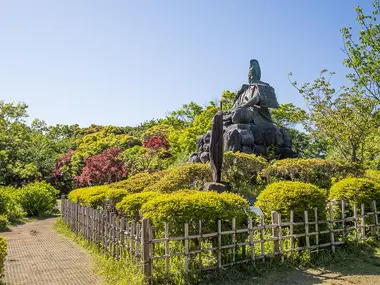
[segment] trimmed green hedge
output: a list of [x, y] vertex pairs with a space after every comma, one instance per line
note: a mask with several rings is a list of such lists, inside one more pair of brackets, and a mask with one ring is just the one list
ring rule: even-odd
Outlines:
[[133, 193], [137, 193], [142, 192], [144, 188], [150, 185], [155, 183], [162, 178], [169, 172], [167, 171], [159, 171], [155, 172], [145, 172], [139, 173], [128, 178], [128, 179], [113, 183], [109, 185], [112, 188], [118, 189], [122, 189], [128, 192]]
[[24, 210], [28, 216], [38, 216], [51, 214], [56, 206], [56, 197], [59, 193], [59, 191], [45, 181], [40, 182], [36, 182], [28, 184], [17, 190], [17, 195], [21, 205]]
[[329, 195], [329, 200], [344, 200], [352, 205], [357, 204], [359, 208], [361, 203], [368, 204], [373, 200], [380, 201], [380, 184], [372, 180], [365, 178], [346, 178], [336, 183], [331, 187]]
[[140, 210], [143, 204], [156, 197], [160, 195], [164, 195], [166, 194], [161, 194], [157, 192], [143, 192], [141, 193], [137, 193], [131, 194], [125, 197], [121, 202], [116, 205], [116, 209], [121, 212], [129, 218], [133, 219], [137, 221], [141, 219], [140, 212]]
[[282, 180], [293, 181], [298, 181], [313, 184], [321, 188], [328, 189], [332, 186], [332, 177], [336, 180], [340, 180], [348, 176], [360, 176], [363, 172], [359, 167], [331, 160], [319, 159], [314, 159], [286, 159], [275, 161], [269, 166], [261, 171], [260, 176], [265, 183], [269, 183]]
[[[230, 193], [226, 192], [221, 194], [211, 191], [182, 190], [169, 194], [157, 196], [143, 204], [140, 211], [140, 215], [151, 220], [157, 229], [162, 231], [165, 223], [170, 223], [169, 229], [172, 234], [179, 235], [183, 235], [184, 223], [188, 223], [191, 231], [191, 229], [196, 230], [199, 224], [199, 220], [202, 220], [204, 230], [215, 230], [215, 220], [220, 219], [226, 222], [230, 221], [234, 216], [236, 219], [236, 225], [238, 226], [247, 221], [248, 201], [239, 195], [234, 193]], [[207, 228], [208, 225], [212, 225], [212, 228]]]
[[254, 186], [257, 182], [257, 174], [269, 164], [263, 157], [252, 154], [248, 154], [237, 152], [233, 152], [229, 151], [224, 153], [223, 160], [222, 172], [223, 178], [222, 180], [229, 183], [232, 192], [243, 193], [249, 193], [254, 192]]
[[3, 272], [5, 259], [7, 255], [7, 248], [8, 246], [5, 237], [1, 236], [0, 237], [0, 275], [3, 276]]
[[366, 170], [364, 176], [364, 177], [372, 180], [378, 183], [380, 183], [380, 171], [378, 170]]
[[203, 187], [204, 183], [212, 181], [211, 169], [209, 164], [194, 163], [189, 163], [179, 167], [173, 168], [167, 170], [167, 174], [161, 179], [155, 183], [151, 184], [144, 189], [144, 191], [152, 192], [170, 193], [182, 189], [193, 189], [198, 190]]
[[326, 202], [326, 196], [325, 191], [312, 184], [300, 182], [288, 181], [284, 181], [280, 182], [276, 182], [269, 185], [260, 193], [255, 204], [256, 206], [260, 207], [267, 219], [271, 218], [271, 212], [274, 211], [281, 213], [283, 220], [289, 220], [290, 216], [290, 211], [294, 210], [294, 219], [302, 221], [304, 218], [304, 211], [307, 210], [314, 214], [314, 208], [317, 208], [320, 216], [318, 217], [323, 218], [325, 214]]

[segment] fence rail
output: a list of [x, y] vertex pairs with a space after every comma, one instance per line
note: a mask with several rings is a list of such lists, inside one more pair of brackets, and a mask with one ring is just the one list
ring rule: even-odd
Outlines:
[[153, 276], [157, 270], [163, 270], [169, 274], [172, 262], [179, 262], [186, 276], [190, 270], [197, 270], [204, 271], [223, 268], [237, 264], [275, 257], [284, 260], [289, 254], [306, 250], [312, 251], [329, 248], [334, 252], [337, 246], [344, 244], [349, 240], [359, 242], [370, 237], [380, 239], [379, 212], [375, 200], [368, 205], [362, 204], [359, 211], [356, 205], [347, 205], [343, 202], [328, 205], [327, 213], [319, 213], [317, 209], [311, 212], [305, 211], [302, 219], [291, 210], [286, 221], [282, 218], [280, 213], [272, 212], [271, 221], [266, 223], [264, 216], [254, 219], [250, 217], [244, 222], [239, 221], [239, 225], [246, 225], [238, 229], [236, 219], [232, 218], [229, 222], [217, 220], [214, 227], [208, 223], [200, 222], [187, 223], [183, 225], [183, 230], [179, 236], [178, 225], [174, 226], [169, 224], [153, 227], [148, 219], [143, 219], [140, 223], [125, 218], [114, 213], [78, 205], [64, 198], [61, 211], [63, 219], [73, 232], [81, 235], [104, 252], [118, 259], [128, 253], [136, 265], [136, 269], [141, 268], [144, 275], [148, 280], [153, 280]]

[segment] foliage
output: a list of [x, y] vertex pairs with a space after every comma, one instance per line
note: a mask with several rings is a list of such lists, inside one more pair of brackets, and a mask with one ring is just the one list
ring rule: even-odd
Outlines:
[[122, 189], [130, 193], [135, 193], [142, 192], [144, 188], [156, 182], [163, 177], [169, 172], [165, 171], [157, 171], [155, 172], [142, 172], [134, 175], [125, 180], [124, 180], [110, 184], [109, 186], [116, 189]]
[[169, 144], [164, 136], [152, 136], [144, 140], [143, 146], [150, 149], [155, 150], [153, 151], [168, 150], [169, 148]]
[[20, 221], [25, 217], [25, 213], [20, 204], [16, 189], [8, 186], [9, 187], [0, 187], [0, 215], [5, 216], [6, 216], [8, 221], [12, 222], [16, 222]]
[[163, 193], [167, 193], [176, 191], [182, 189], [201, 189], [204, 183], [212, 181], [211, 172], [210, 166], [206, 164], [196, 163], [189, 163], [182, 166], [177, 167], [173, 168], [167, 170], [167, 174], [165, 176], [155, 183], [150, 185], [143, 190], [146, 191], [154, 191]]
[[253, 192], [253, 188], [256, 183], [256, 179], [258, 174], [262, 169], [266, 167], [268, 163], [263, 157], [257, 156], [253, 154], [248, 154], [237, 152], [236, 153], [229, 151], [230, 152], [225, 152], [223, 157], [222, 174], [223, 175], [222, 180], [229, 183], [232, 192], [245, 193]]
[[274, 211], [280, 212], [284, 220], [289, 220], [290, 216], [290, 210], [294, 210], [294, 218], [297, 222], [303, 220], [305, 210], [313, 212], [315, 207], [319, 210], [319, 215], [324, 215], [326, 204], [326, 196], [325, 192], [316, 186], [308, 183], [288, 181], [282, 181], [280, 182], [276, 182], [269, 185], [260, 193], [255, 204], [256, 206], [260, 207], [267, 219], [271, 217], [271, 212]]
[[282, 104], [278, 107], [280, 108], [275, 108], [270, 110], [272, 119], [279, 127], [288, 128], [293, 128], [298, 124], [302, 123], [303, 122], [307, 119], [307, 115], [306, 111], [299, 107], [298, 107], [291, 103], [286, 103], [288, 104]]
[[0, 278], [3, 274], [3, 272], [5, 259], [7, 255], [7, 249], [8, 245], [6, 240], [5, 237], [1, 236], [0, 237], [0, 276], [1, 274]]
[[28, 184], [17, 190], [17, 195], [21, 205], [24, 210], [28, 216], [38, 216], [47, 215], [52, 213], [56, 206], [56, 195], [60, 192], [52, 186], [44, 181], [40, 182], [36, 182]]
[[183, 227], [184, 223], [189, 223], [190, 228], [197, 229], [199, 220], [203, 221], [204, 227], [218, 219], [229, 222], [235, 216], [237, 225], [241, 225], [242, 222], [247, 220], [246, 210], [248, 210], [248, 201], [237, 194], [225, 192], [221, 194], [213, 191], [207, 191], [183, 190], [169, 194], [157, 196], [142, 205], [140, 213], [145, 218], [149, 218], [157, 228], [162, 229], [163, 223], [171, 223], [169, 228], [173, 234], [183, 236]]
[[357, 86], [364, 90], [366, 97], [375, 99], [375, 100], [380, 103], [380, 75], [378, 71], [380, 70], [380, 25], [378, 22], [377, 18], [380, 11], [380, 2], [377, 0], [373, 0], [373, 10], [372, 15], [364, 15], [363, 9], [360, 7], [356, 7], [357, 16], [356, 20], [360, 27], [359, 37], [356, 42], [352, 31], [352, 27], [346, 27], [341, 30], [345, 43], [345, 52], [347, 56], [344, 63], [347, 67], [352, 68], [354, 72], [348, 75], [348, 78]]
[[367, 204], [374, 200], [380, 201], [380, 184], [373, 181], [369, 179], [363, 178], [346, 178], [336, 183], [331, 187], [329, 195], [329, 200], [344, 200], [352, 204], [357, 204], [358, 206], [363, 203]]
[[0, 215], [0, 231], [5, 231], [7, 228], [8, 221], [8, 217], [4, 215]]
[[120, 149], [114, 148], [110, 148], [106, 150], [99, 154], [85, 159], [85, 165], [80, 176], [75, 177], [76, 182], [78, 186], [92, 185], [109, 183], [115, 182], [124, 178], [127, 174], [127, 169], [125, 165], [120, 161], [117, 158], [120, 153]]
[[322, 188], [329, 189], [332, 183], [331, 178], [338, 179], [338, 180], [350, 175], [358, 176], [362, 173], [360, 167], [353, 165], [336, 161], [320, 159], [314, 158], [316, 159], [286, 159], [273, 162], [259, 174], [262, 180], [266, 183], [280, 180], [301, 181], [301, 182], [310, 183]]
[[364, 177], [372, 180], [373, 180], [378, 183], [380, 183], [380, 171], [378, 170], [366, 170], [365, 173]]
[[82, 188], [78, 188], [72, 191], [68, 194], [68, 199], [72, 201], [81, 205], [88, 206], [95, 208], [99, 206], [103, 206], [106, 198], [106, 194], [108, 190], [109, 191], [113, 189], [106, 185], [101, 185], [103, 186], [97, 186]]
[[141, 208], [143, 204], [156, 197], [159, 196], [166, 195], [155, 192], [141, 192], [143, 193], [138, 193], [127, 195], [121, 202], [116, 205], [116, 209], [121, 212], [129, 218], [133, 219], [137, 221], [141, 219], [140, 213], [139, 213]]

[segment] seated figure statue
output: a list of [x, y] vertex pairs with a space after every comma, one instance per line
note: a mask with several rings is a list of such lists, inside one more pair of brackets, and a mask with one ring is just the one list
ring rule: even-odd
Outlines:
[[233, 106], [231, 110], [225, 113], [224, 120], [230, 120], [234, 124], [244, 124], [249, 123], [257, 125], [262, 124], [269, 124], [274, 125], [268, 108], [277, 108], [279, 107], [275, 93], [274, 88], [267, 83], [261, 81], [261, 72], [259, 64], [257, 60], [254, 59], [250, 61], [249, 75], [248, 76], [249, 84], [244, 84], [238, 92], [235, 97]]

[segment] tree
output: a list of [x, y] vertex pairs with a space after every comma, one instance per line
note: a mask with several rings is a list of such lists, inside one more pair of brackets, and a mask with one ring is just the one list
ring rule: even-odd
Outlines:
[[346, 27], [341, 30], [345, 43], [344, 51], [347, 56], [343, 63], [348, 67], [353, 69], [353, 73], [348, 74], [348, 78], [359, 88], [363, 91], [363, 95], [369, 98], [372, 98], [379, 103], [380, 99], [380, 24], [376, 21], [380, 11], [380, 0], [373, 0], [373, 8], [372, 15], [364, 15], [363, 9], [360, 7], [356, 7], [357, 16], [356, 20], [360, 27], [359, 37], [356, 41], [352, 31], [352, 27]]
[[99, 154], [89, 157], [84, 160], [85, 165], [80, 176], [75, 177], [76, 184], [79, 186], [87, 186], [101, 184], [109, 184], [113, 182], [119, 181], [127, 176], [127, 168], [118, 158], [118, 157], [122, 150], [115, 148], [110, 148], [106, 150]]

